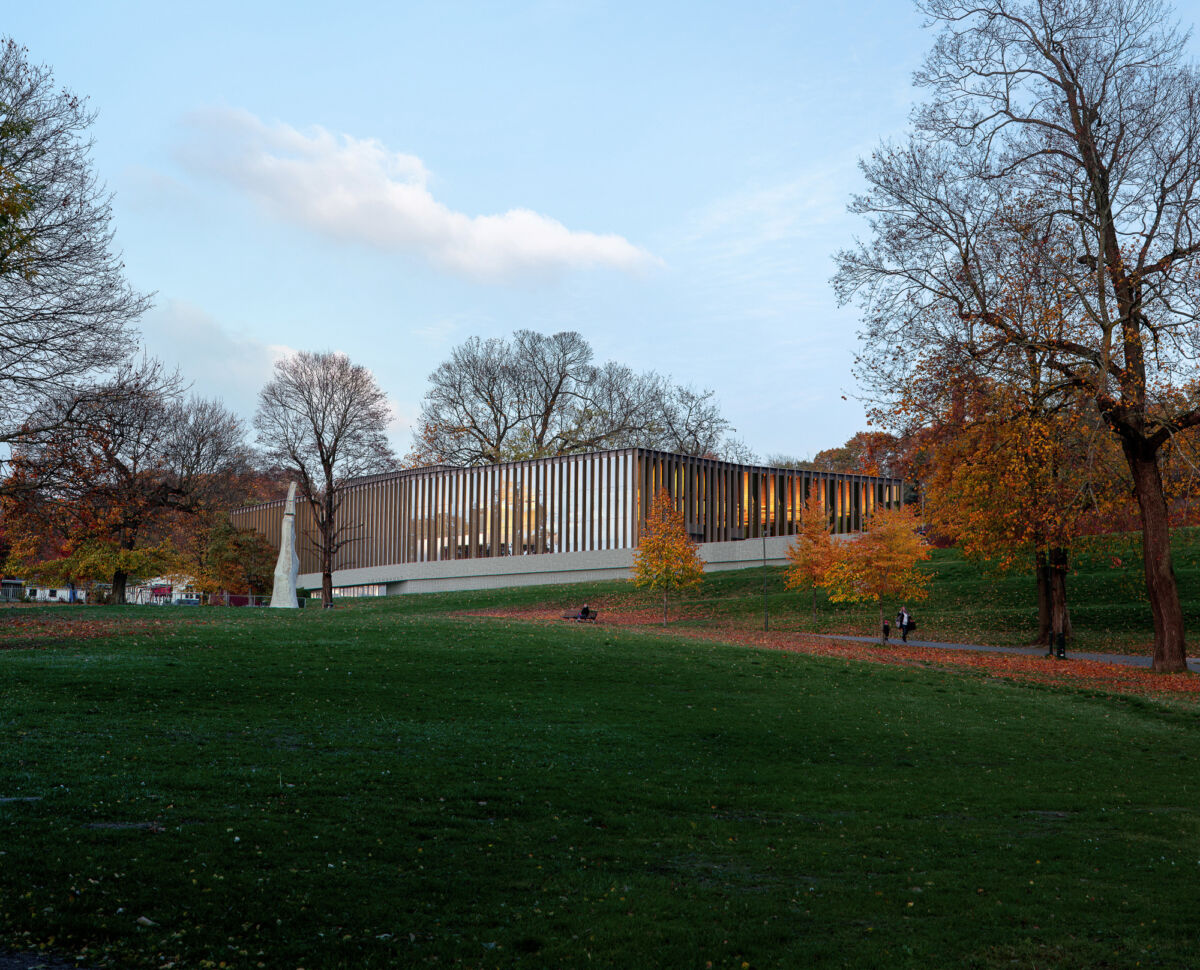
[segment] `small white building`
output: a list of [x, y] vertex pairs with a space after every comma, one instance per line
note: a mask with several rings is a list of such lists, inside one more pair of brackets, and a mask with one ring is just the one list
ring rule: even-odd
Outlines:
[[27, 587], [29, 597], [37, 602], [52, 603], [86, 603], [88, 599], [88, 590], [76, 587], [72, 583], [62, 586], [41, 586], [35, 585]]

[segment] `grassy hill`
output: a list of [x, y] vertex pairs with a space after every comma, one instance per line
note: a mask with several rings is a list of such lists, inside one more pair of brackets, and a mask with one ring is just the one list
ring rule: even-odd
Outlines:
[[[921, 639], [1001, 645], [1030, 644], [1037, 635], [1036, 587], [1031, 572], [1013, 571], [1003, 574], [986, 564], [965, 559], [957, 549], [934, 550], [927, 568], [933, 577], [928, 601], [908, 604], [919, 620]], [[1153, 628], [1143, 580], [1140, 550], [1134, 535], [1108, 538], [1089, 554], [1078, 555], [1067, 581], [1075, 650], [1149, 653]], [[655, 605], [660, 601], [621, 581], [410, 596], [398, 607], [406, 613], [548, 605], [573, 610], [586, 601], [609, 613]], [[772, 629], [877, 635], [877, 609], [872, 605], [832, 604], [819, 592], [815, 619], [810, 592], [785, 590], [783, 568], [766, 569], [767, 607]], [[673, 621], [686, 629], [714, 620], [761, 629], [763, 621], [763, 569], [708, 573], [700, 592], [680, 602]], [[1174, 542], [1176, 570], [1188, 629], [1200, 633], [1200, 530], [1178, 530]], [[885, 604], [892, 617], [901, 604]]]
[[[608, 586], [479, 592], [352, 602], [332, 611], [45, 607], [0, 611], [0, 950], [41, 950], [112, 968], [634, 967], [1072, 968], [1195, 965], [1194, 898], [1200, 879], [1200, 781], [1193, 764], [1200, 728], [1195, 702], [1164, 703], [901, 667], [756, 650], [604, 627], [454, 617], [457, 609], [608, 601], [612, 610], [639, 605], [627, 588]], [[971, 565], [939, 553], [939, 592], [920, 615], [948, 630], [1011, 600], [998, 580], [988, 605]], [[762, 575], [718, 575], [688, 610], [756, 621]], [[808, 623], [803, 595], [772, 591], [778, 622]], [[1094, 572], [1102, 596], [1115, 598], [1112, 573]], [[823, 606], [822, 623], [852, 617]]]

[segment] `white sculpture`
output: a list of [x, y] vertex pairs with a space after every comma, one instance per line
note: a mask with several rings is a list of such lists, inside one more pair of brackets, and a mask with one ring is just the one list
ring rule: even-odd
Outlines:
[[296, 482], [290, 483], [282, 521], [280, 549], [274, 574], [274, 584], [270, 607], [275, 608], [298, 608], [297, 591], [297, 580], [299, 572], [299, 558], [296, 550], [295, 505]]

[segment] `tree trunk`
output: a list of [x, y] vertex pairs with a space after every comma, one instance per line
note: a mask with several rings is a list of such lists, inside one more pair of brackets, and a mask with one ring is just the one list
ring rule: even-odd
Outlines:
[[663, 625], [668, 626], [668, 598], [669, 592], [667, 588], [664, 588], [663, 595]]
[[1061, 657], [1066, 639], [1070, 636], [1069, 621], [1066, 599], [1066, 574], [1068, 566], [1068, 557], [1067, 550], [1059, 547], [1049, 549], [1048, 560], [1048, 570], [1050, 601], [1051, 623], [1056, 645]]
[[814, 582], [811, 586], [812, 600], [812, 615], [815, 624], [817, 617], [817, 602], [816, 585]]
[[332, 490], [332, 473], [327, 469], [326, 478], [326, 491], [324, 496], [321, 520], [318, 524], [321, 532], [321, 548], [320, 552], [322, 569], [322, 609], [329, 609], [333, 607], [332, 584], [333, 561], [337, 531]]
[[1073, 632], [1065, 585], [1066, 574], [1069, 568], [1069, 551], [1064, 548], [1051, 548], [1049, 552], [1039, 551], [1036, 555], [1036, 570], [1038, 601], [1038, 635], [1035, 645], [1054, 647], [1055, 635], [1060, 632], [1069, 639]]
[[1036, 554], [1036, 563], [1035, 570], [1037, 587], [1038, 609], [1038, 635], [1034, 644], [1044, 646], [1053, 646], [1053, 630], [1050, 601], [1050, 570], [1045, 552], [1040, 550]]
[[112, 603], [118, 605], [124, 605], [126, 602], [126, 591], [128, 576], [127, 572], [120, 570], [116, 570], [113, 575], [112, 584]]
[[1122, 437], [1122, 445], [1132, 476], [1142, 524], [1144, 570], [1155, 632], [1152, 668], [1159, 672], [1183, 672], [1187, 670], [1184, 622], [1171, 555], [1168, 513], [1156, 451], [1146, 442]]

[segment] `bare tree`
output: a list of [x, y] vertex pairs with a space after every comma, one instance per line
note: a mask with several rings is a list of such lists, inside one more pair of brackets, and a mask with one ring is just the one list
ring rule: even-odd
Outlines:
[[[530, 330], [518, 330], [514, 335], [511, 372], [518, 409], [518, 430], [521, 448], [531, 456], [558, 453], [574, 449], [586, 423], [585, 415], [600, 373], [592, 364], [593, 350], [578, 332], [568, 331], [546, 336]], [[589, 422], [594, 433], [605, 433], [596, 422]]]
[[384, 433], [392, 413], [386, 397], [369, 370], [338, 352], [300, 352], [276, 363], [274, 376], [262, 389], [254, 422], [266, 459], [277, 463], [296, 476], [301, 494], [312, 509], [318, 534], [312, 538], [321, 561], [323, 606], [332, 606], [332, 574], [335, 555], [348, 543], [358, 538], [348, 524], [337, 520], [345, 486], [356, 477], [390, 470], [397, 463]]
[[745, 447], [725, 437], [731, 426], [722, 416], [711, 391], [678, 386], [654, 372], [640, 373], [612, 361], [596, 366], [592, 348], [580, 334], [568, 331], [549, 335], [520, 329], [511, 341], [471, 339], [453, 350], [450, 357], [431, 375], [411, 463], [445, 462], [467, 465], [637, 445], [693, 454], [715, 454], [727, 447]]
[[185, 497], [183, 504], [187, 509], [206, 513], [229, 508], [239, 500], [242, 481], [252, 473], [253, 456], [246, 442], [246, 428], [243, 420], [227, 409], [220, 400], [192, 397], [176, 400], [166, 409], [164, 420], [169, 431], [163, 450], [164, 467], [179, 494]]
[[651, 441], [654, 446], [665, 450], [684, 454], [716, 457], [734, 450], [740, 454], [728, 457], [744, 457], [745, 446], [741, 443], [727, 438], [727, 432], [733, 429], [723, 416], [715, 400], [715, 394], [711, 389], [698, 390], [690, 386], [667, 386], [659, 388], [659, 395], [654, 408], [658, 418]]
[[[1200, 245], [1200, 72], [1182, 62], [1185, 38], [1161, 0], [919, 0], [917, 5], [941, 31], [915, 82], [931, 94], [915, 115], [915, 134], [904, 147], [885, 146], [862, 165], [870, 188], [851, 208], [872, 220], [870, 241], [839, 255], [838, 291], [843, 298], [860, 297], [875, 383], [903, 381], [930, 345], [983, 367], [1020, 360], [1007, 347], [1035, 354], [1060, 387], [1090, 400], [1121, 443], [1141, 515], [1146, 582], [1155, 625], [1154, 668], [1161, 671], [1186, 670], [1184, 623], [1172, 563], [1160, 455], [1175, 434], [1200, 424], [1200, 411], [1191, 392], [1200, 342], [1197, 327]], [[1005, 309], [1005, 259], [1014, 251], [1036, 260], [1062, 311], [1030, 328]]]
[[[86, 133], [95, 117], [83, 99], [56, 86], [50, 68], [29, 63], [26, 51], [10, 39], [0, 41], [0, 446], [52, 428], [52, 422], [72, 420], [63, 402], [82, 402], [81, 382], [128, 359], [135, 347], [127, 328], [149, 305], [148, 298], [133, 291], [124, 278], [122, 264], [112, 245], [110, 195], [91, 171]], [[0, 452], [1, 471], [6, 453]]]
[[430, 388], [423, 403], [421, 421], [427, 440], [425, 447], [436, 455], [438, 460], [460, 465], [498, 462], [506, 452], [520, 414], [511, 358], [506, 343], [497, 339], [483, 340], [474, 336], [455, 349], [430, 377]]

